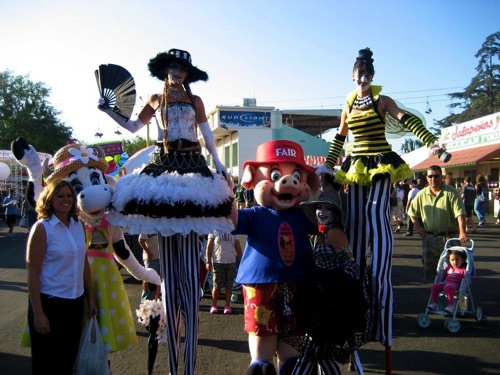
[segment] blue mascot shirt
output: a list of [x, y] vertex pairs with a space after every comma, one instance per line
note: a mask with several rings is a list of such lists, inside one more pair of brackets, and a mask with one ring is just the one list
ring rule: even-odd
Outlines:
[[302, 209], [292, 209], [281, 211], [258, 206], [238, 211], [238, 224], [234, 233], [248, 235], [247, 241], [239, 267], [236, 282], [244, 284], [275, 283], [280, 282], [293, 283], [304, 279], [310, 262], [312, 258], [312, 249], [308, 235], [317, 233], [316, 227], [305, 215]]

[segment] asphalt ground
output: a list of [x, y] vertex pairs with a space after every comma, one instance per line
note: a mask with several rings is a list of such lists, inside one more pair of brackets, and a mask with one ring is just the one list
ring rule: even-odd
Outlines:
[[[392, 373], [414, 375], [443, 374], [463, 375], [500, 374], [500, 225], [495, 225], [493, 217], [489, 216], [485, 227], [473, 234], [476, 272], [472, 285], [472, 294], [475, 304], [483, 309], [483, 319], [478, 323], [471, 315], [460, 319], [460, 330], [454, 334], [444, 328], [444, 317], [431, 315], [431, 326], [425, 329], [418, 326], [415, 316], [424, 312], [429, 296], [429, 285], [422, 284], [421, 250], [419, 237], [404, 237], [402, 233], [397, 233], [393, 258], [393, 280], [395, 296], [394, 339], [392, 350]], [[29, 349], [19, 347], [19, 340], [25, 318], [28, 298], [24, 257], [27, 230], [17, 226], [13, 237], [8, 236], [5, 222], [0, 219], [0, 375], [22, 375], [31, 373]], [[207, 294], [201, 301], [199, 343], [196, 370], [196, 374], [205, 375], [225, 374], [232, 375], [244, 374], [249, 363], [249, 358], [246, 335], [243, 331], [243, 311], [241, 303], [233, 303], [233, 315], [213, 315], [209, 313], [210, 299]], [[147, 346], [148, 333], [137, 323], [138, 346], [129, 351], [110, 354], [112, 370], [116, 375], [146, 374]], [[377, 343], [372, 343], [359, 350], [366, 374], [385, 374], [385, 348]], [[122, 274], [132, 308], [136, 309], [140, 302], [141, 284], [122, 270]], [[155, 374], [168, 374], [167, 346], [160, 345], [155, 367]], [[343, 374], [355, 374], [342, 366]]]

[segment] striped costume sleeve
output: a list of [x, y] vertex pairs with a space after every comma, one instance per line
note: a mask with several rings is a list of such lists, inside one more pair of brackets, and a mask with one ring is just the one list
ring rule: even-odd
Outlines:
[[346, 137], [341, 135], [337, 133], [334, 138], [331, 144], [327, 158], [325, 163], [328, 168], [333, 169], [342, 150]]
[[439, 138], [430, 132], [419, 118], [413, 115], [405, 114], [401, 119], [401, 123], [421, 140], [428, 146], [433, 145], [431, 144]]

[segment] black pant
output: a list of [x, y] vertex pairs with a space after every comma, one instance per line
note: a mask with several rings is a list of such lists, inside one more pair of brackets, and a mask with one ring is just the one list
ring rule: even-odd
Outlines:
[[408, 221], [407, 219], [408, 224], [408, 228], [407, 232], [411, 234], [413, 234], [413, 231], [414, 227], [413, 223], [409, 217], [408, 216]]
[[75, 299], [67, 299], [50, 296], [42, 293], [41, 296], [43, 310], [49, 321], [51, 333], [42, 335], [35, 331], [34, 326], [34, 315], [32, 306], [30, 301], [28, 308], [28, 320], [31, 338], [32, 372], [33, 375], [43, 375], [47, 374], [56, 375], [73, 375], [73, 369], [77, 354], [82, 330], [84, 305], [84, 295]]

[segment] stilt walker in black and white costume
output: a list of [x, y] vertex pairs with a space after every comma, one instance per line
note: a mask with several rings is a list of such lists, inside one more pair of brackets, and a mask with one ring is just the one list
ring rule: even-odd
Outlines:
[[[218, 158], [214, 138], [207, 120], [204, 105], [201, 98], [192, 94], [189, 83], [208, 80], [208, 74], [192, 65], [190, 53], [172, 48], [167, 52], [160, 53], [150, 61], [148, 65], [151, 75], [165, 82], [163, 92], [151, 96], [135, 120], [126, 120], [106, 107], [98, 106], [125, 129], [135, 133], [152, 119], [156, 110], [160, 108], [162, 129], [159, 129], [158, 146], [151, 158], [150, 162], [141, 172], [123, 176], [118, 180], [113, 201], [114, 211], [109, 214], [108, 220], [114, 224], [122, 226], [126, 232], [133, 234], [159, 234], [159, 242], [163, 299], [167, 319], [170, 374], [177, 375], [180, 349], [181, 315], [185, 326], [184, 374], [194, 374], [198, 336], [198, 314], [201, 292], [198, 273], [199, 249], [198, 233], [206, 234], [214, 230], [230, 232], [234, 229], [231, 221], [226, 218], [231, 212], [233, 194], [227, 182], [228, 175], [225, 167]], [[215, 163], [217, 174], [208, 168], [197, 137], [197, 127], [202, 134], [205, 145]]]

